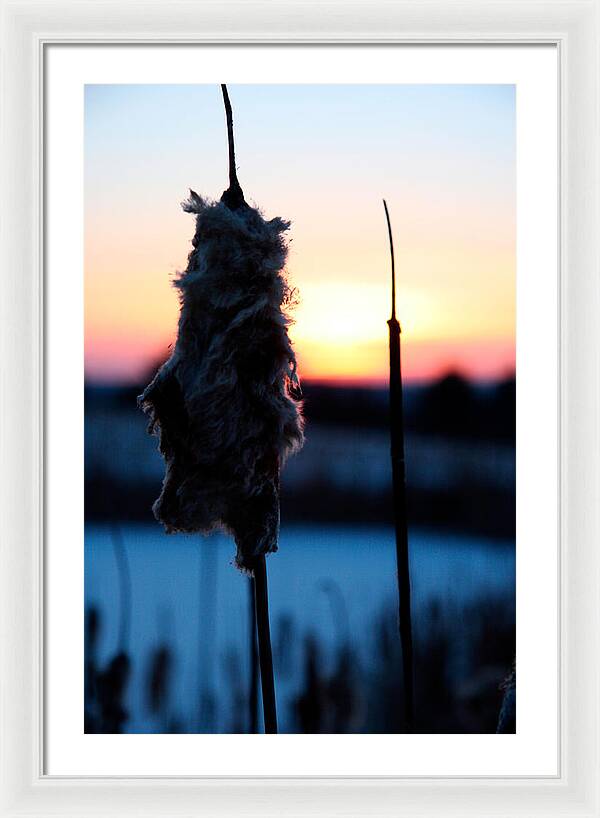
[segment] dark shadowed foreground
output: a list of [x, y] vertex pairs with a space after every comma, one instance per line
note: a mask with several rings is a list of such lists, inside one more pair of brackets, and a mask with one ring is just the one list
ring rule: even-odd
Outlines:
[[[138, 388], [88, 387], [86, 391], [86, 533], [85, 538], [86, 668], [86, 730], [92, 732], [248, 732], [251, 688], [247, 580], [232, 567], [236, 546], [226, 536], [165, 535], [149, 511], [160, 484], [163, 466], [134, 403]], [[403, 730], [401, 671], [396, 621], [394, 536], [392, 524], [386, 390], [336, 388], [308, 385], [305, 390], [309, 434], [304, 450], [289, 463], [283, 483], [280, 551], [269, 558], [272, 633], [280, 728], [281, 732], [395, 732]], [[514, 381], [475, 387], [456, 377], [406, 391], [407, 463], [415, 643], [417, 732], [495, 732], [502, 701], [502, 683], [510, 675], [515, 651], [515, 547]]]
[[[200, 544], [195, 536], [166, 536], [155, 526], [134, 524], [122, 527], [133, 581], [130, 600], [119, 596], [119, 571], [111, 529], [104, 525], [88, 526], [86, 533], [86, 603], [88, 611], [86, 724], [89, 731], [176, 732], [235, 732], [248, 730], [250, 685], [246, 580], [231, 566], [235, 548], [228, 538], [218, 535]], [[270, 559], [272, 628], [280, 723], [283, 732], [400, 732], [402, 693], [395, 606], [393, 529], [374, 526], [293, 526], [282, 529], [281, 550]], [[502, 697], [501, 684], [510, 671], [514, 655], [514, 549], [510, 543], [413, 530], [411, 534], [414, 587], [415, 647], [418, 715], [417, 730], [429, 732], [495, 732]], [[123, 604], [133, 610], [129, 645], [119, 645]]]

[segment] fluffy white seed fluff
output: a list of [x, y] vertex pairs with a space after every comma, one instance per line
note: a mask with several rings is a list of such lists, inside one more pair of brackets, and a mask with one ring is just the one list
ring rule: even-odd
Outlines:
[[152, 510], [168, 532], [209, 532], [221, 526], [232, 533], [237, 545], [237, 565], [251, 571], [253, 556], [277, 550], [279, 523], [279, 470], [288, 455], [303, 446], [303, 420], [297, 394], [296, 358], [288, 335], [286, 309], [292, 297], [283, 272], [287, 251], [284, 235], [290, 224], [279, 218], [266, 221], [258, 210], [245, 204], [232, 211], [222, 202], [208, 202], [193, 192], [182, 208], [196, 215], [196, 230], [187, 268], [176, 280], [181, 305], [177, 340], [171, 356], [139, 398], [140, 405], [150, 418], [149, 431], [157, 433], [166, 468], [162, 491]]

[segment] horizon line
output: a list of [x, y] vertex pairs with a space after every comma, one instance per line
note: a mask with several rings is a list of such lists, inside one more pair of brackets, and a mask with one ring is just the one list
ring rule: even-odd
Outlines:
[[[414, 377], [404, 378], [403, 382], [406, 386], [413, 387], [424, 386], [439, 382], [449, 377], [457, 377], [468, 383], [481, 386], [498, 384], [516, 378], [516, 369], [511, 369], [497, 376], [483, 377], [472, 377], [457, 369], [450, 369], [433, 377]], [[302, 379], [301, 384], [305, 386], [347, 389], [359, 388], [376, 389], [387, 389], [389, 385], [389, 378], [308, 378]], [[146, 383], [132, 378], [118, 378], [95, 377], [84, 377], [84, 387], [111, 388], [142, 388]]]

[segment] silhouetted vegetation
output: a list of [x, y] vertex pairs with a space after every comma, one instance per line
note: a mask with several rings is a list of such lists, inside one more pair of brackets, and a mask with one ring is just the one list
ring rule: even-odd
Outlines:
[[[407, 503], [410, 524], [505, 538], [515, 537], [514, 455], [515, 425], [515, 378], [488, 385], [474, 385], [454, 374], [429, 385], [404, 387], [407, 467]], [[298, 465], [292, 461], [282, 486], [281, 502], [283, 519], [337, 522], [392, 523], [392, 481], [376, 486], [335, 481], [311, 464], [311, 477], [299, 485], [293, 478]], [[342, 468], [346, 451], [350, 455], [366, 434], [380, 432], [382, 454], [387, 460], [388, 398], [387, 389], [345, 388], [310, 384], [304, 385], [305, 407], [309, 431], [306, 449], [297, 456], [298, 464], [313, 458], [312, 440], [320, 429], [326, 437], [329, 429], [345, 439], [345, 449], [328, 468]], [[160, 486], [160, 474], [151, 473], [141, 465], [134, 475], [128, 465], [118, 469], [118, 437], [113, 457], [105, 467], [90, 460], [86, 468], [85, 496], [87, 521], [115, 519], [153, 521], [151, 507]], [[157, 444], [144, 436], [144, 421], [135, 410], [136, 387], [116, 388], [88, 386], [86, 390], [86, 433], [93, 442], [95, 417], [131, 417], [121, 434], [137, 434], [141, 444], [153, 453]], [[441, 479], [415, 480], [415, 469], [427, 475], [435, 475], [443, 464], [445, 470]]]
[[84, 727], [85, 733], [123, 733], [129, 715], [124, 703], [125, 692], [130, 676], [131, 663], [128, 654], [119, 648], [103, 667], [98, 663], [97, 646], [102, 621], [100, 612], [93, 607], [86, 612], [85, 649], [85, 696]]
[[[516, 383], [514, 375], [500, 381], [487, 384], [474, 383], [455, 373], [450, 373], [439, 380], [421, 385], [411, 384], [404, 385], [405, 429], [409, 432], [469, 440], [476, 439], [514, 441], [516, 410]], [[358, 387], [329, 385], [305, 382], [302, 388], [307, 425], [319, 424], [357, 429], [366, 428], [389, 428], [389, 397], [387, 387]], [[142, 385], [117, 386], [86, 384], [86, 401], [105, 408], [123, 409], [134, 407]]]
[[[515, 650], [514, 605], [510, 598], [500, 596], [478, 600], [459, 607], [433, 600], [415, 619], [416, 733], [495, 733], [500, 722], [503, 732], [514, 732], [514, 674], [510, 674]], [[297, 626], [289, 616], [277, 624], [274, 655], [278, 675], [299, 690], [292, 698], [279, 700], [288, 732], [307, 733], [402, 733], [402, 678], [396, 620], [397, 613], [391, 605], [361, 634], [349, 635], [341, 624], [334, 646], [328, 648], [313, 631], [297, 641]], [[212, 700], [212, 712], [205, 710], [199, 724], [193, 701], [176, 701], [174, 687], [177, 670], [172, 646], [163, 642], [148, 655], [143, 674], [144, 700], [135, 706], [144, 708], [149, 725], [155, 732], [246, 732], [249, 690], [243, 674], [244, 659], [234, 648], [225, 648], [222, 655], [228, 685], [206, 693]], [[97, 642], [101, 613], [92, 608], [86, 612], [86, 732], [128, 732], [128, 713], [123, 704], [131, 677], [130, 658], [118, 652], [102, 669], [97, 666]], [[229, 703], [225, 710], [233, 715], [223, 724], [214, 723], [216, 702]], [[299, 662], [293, 662], [289, 653], [300, 650]], [[339, 612], [339, 600], [334, 602], [336, 622]], [[503, 705], [506, 690], [509, 701]]]
[[[205, 629], [214, 612], [203, 610], [197, 655], [201, 664], [216, 660], [223, 671], [219, 687], [200, 671], [199, 683], [189, 701], [179, 698], [176, 691], [190, 667], [177, 659], [174, 632], [167, 630], [141, 655], [131, 652], [131, 578], [119, 521], [135, 520], [155, 524], [151, 509], [161, 479], [154, 442], [145, 435], [144, 420], [136, 410], [137, 387], [86, 387], [86, 437], [85, 522], [107, 521], [118, 575], [113, 592], [118, 622], [109, 651], [102, 649], [107, 612], [93, 606], [86, 611], [85, 656], [85, 731], [92, 733], [128, 732], [143, 725], [146, 732], [248, 732], [262, 729], [255, 678], [252, 688], [249, 657], [234, 647], [215, 643], [203, 650], [204, 641], [215, 637]], [[410, 525], [512, 540], [515, 530], [514, 444], [515, 440], [515, 378], [492, 385], [473, 384], [451, 374], [436, 383], [405, 388], [406, 443], [408, 476], [407, 498]], [[335, 635], [333, 647], [315, 632], [304, 632], [292, 615], [280, 615], [273, 624], [275, 670], [287, 694], [278, 701], [285, 732], [402, 732], [403, 691], [396, 614], [391, 605], [358, 634], [350, 632], [344, 597], [331, 579], [321, 588], [328, 598]], [[498, 597], [462, 605], [433, 600], [415, 616], [416, 731], [425, 733], [514, 731], [515, 689], [510, 674], [515, 652], [514, 605], [510, 598]], [[300, 468], [294, 474], [291, 463], [282, 491], [282, 518], [287, 521], [392, 525], [391, 476], [371, 468], [389, 460], [387, 389], [341, 388], [308, 383], [303, 386], [309, 433], [307, 445], [297, 459]], [[202, 585], [202, 599], [213, 593]], [[206, 564], [201, 576], [210, 577]]]
[[[514, 442], [516, 410], [516, 388], [514, 375], [502, 381], [483, 385], [470, 382], [457, 374], [449, 374], [438, 381], [423, 385], [404, 385], [405, 428], [406, 432], [468, 440], [475, 439]], [[316, 424], [351, 427], [355, 429], [388, 427], [389, 398], [387, 388], [343, 387], [306, 383], [303, 387], [305, 415], [309, 425]]]

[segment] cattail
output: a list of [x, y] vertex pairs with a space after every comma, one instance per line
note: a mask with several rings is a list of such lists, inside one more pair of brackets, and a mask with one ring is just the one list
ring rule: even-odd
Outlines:
[[504, 680], [500, 687], [503, 692], [503, 698], [496, 731], [498, 733], [516, 733], [516, 661], [508, 677]]
[[118, 641], [119, 651], [128, 652], [131, 627], [132, 603], [132, 592], [131, 573], [125, 540], [118, 522], [112, 522], [111, 527], [111, 536], [119, 580], [119, 632]]
[[[285, 237], [290, 223], [277, 217], [267, 221], [259, 210], [246, 204], [236, 173], [231, 106], [226, 87], [222, 86], [228, 129], [230, 186], [215, 203], [191, 191], [182, 208], [196, 217], [196, 228], [186, 270], [174, 282], [181, 298], [177, 340], [172, 353], [138, 401], [150, 418], [149, 431], [157, 433], [166, 468], [162, 491], [152, 510], [168, 532], [210, 532], [221, 527], [232, 534], [237, 546], [236, 565], [254, 576], [259, 604], [266, 603], [266, 576], [263, 555], [277, 550], [279, 527], [279, 472], [287, 457], [303, 445], [303, 429], [295, 355], [289, 337], [286, 310], [294, 298], [283, 272], [287, 253]], [[264, 629], [266, 611], [257, 609], [260, 651], [261, 622]]]
[[248, 697], [248, 732], [252, 734], [258, 732], [258, 700], [259, 666], [258, 649], [256, 641], [257, 625], [254, 582], [253, 577], [248, 580], [248, 603], [249, 617], [248, 615], [249, 629], [248, 633], [249, 641], [249, 667], [250, 673]]
[[391, 223], [386, 202], [383, 200], [387, 224], [390, 248], [392, 283], [392, 300], [391, 316], [388, 322], [389, 336], [390, 386], [390, 433], [397, 568], [398, 602], [398, 618], [400, 638], [402, 649], [405, 726], [407, 732], [412, 732], [414, 725], [414, 685], [411, 604], [411, 591], [406, 500], [406, 487], [404, 441], [403, 397], [401, 365], [401, 328], [396, 316], [396, 286], [394, 250]]

